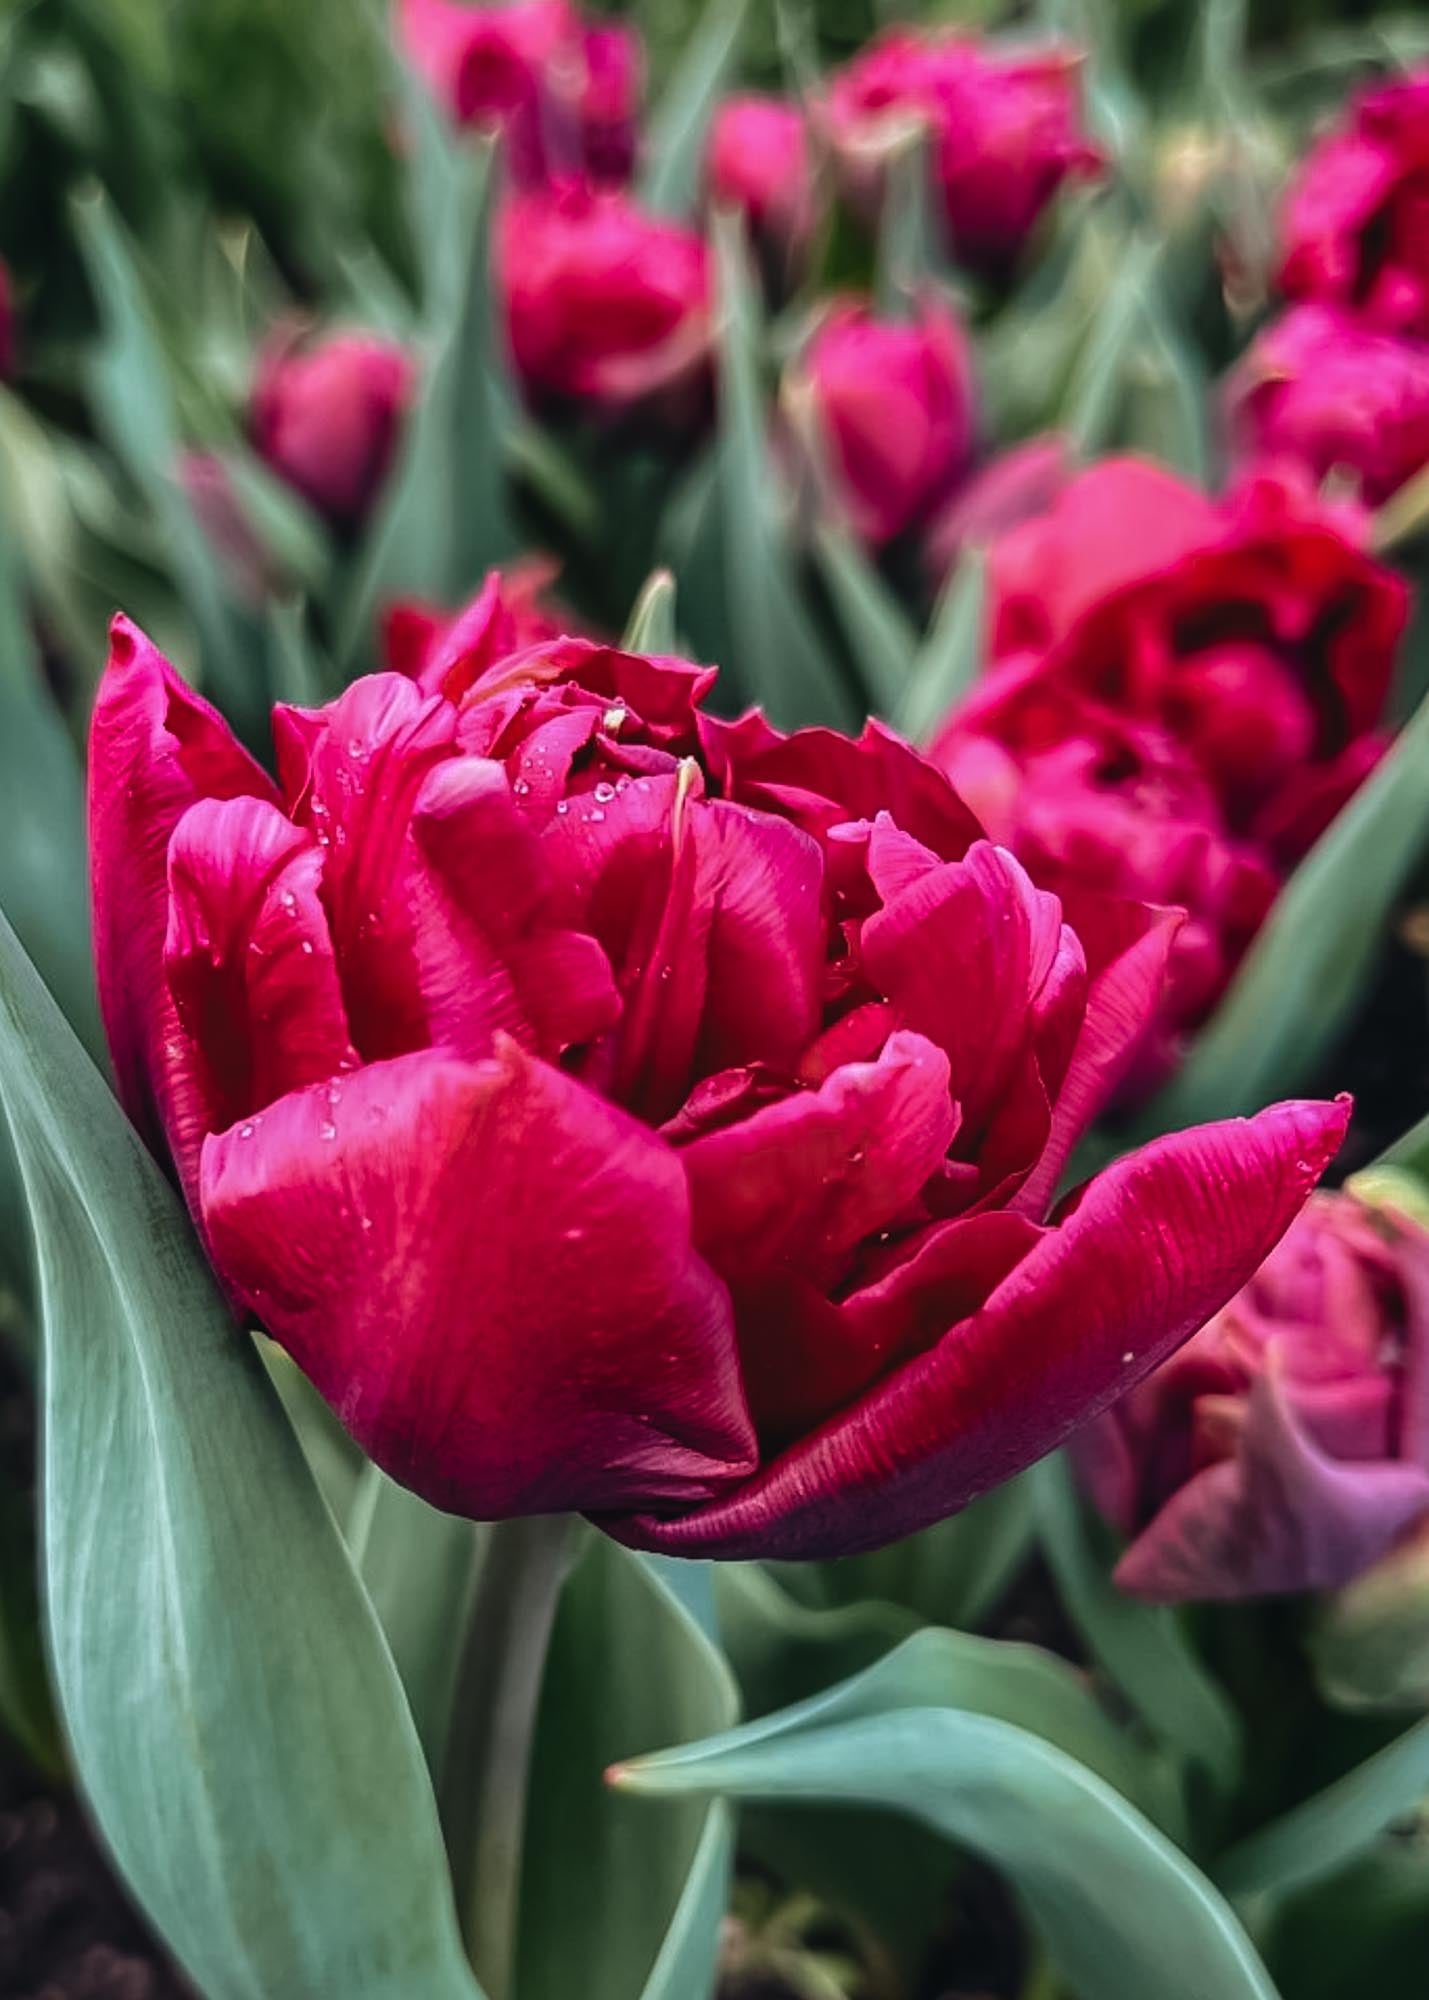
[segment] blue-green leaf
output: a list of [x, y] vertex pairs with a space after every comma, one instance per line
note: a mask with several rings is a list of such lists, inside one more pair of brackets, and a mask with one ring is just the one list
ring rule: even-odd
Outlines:
[[1417, 1811], [1429, 1789], [1429, 1719], [1406, 1730], [1400, 1737], [1323, 1791], [1234, 1846], [1217, 1864], [1216, 1877], [1229, 1893], [1239, 1895], [1288, 1890], [1330, 1873], [1371, 1844], [1392, 1823]]
[[[886, 1806], [905, 1812], [993, 1863], [1018, 1890], [1063, 1976], [1081, 2000], [1151, 1994], [1169, 2000], [1276, 2000], [1270, 1980], [1229, 1906], [1183, 1855], [1105, 1779], [1044, 1737], [1005, 1718], [1017, 1698], [995, 1655], [1011, 1666], [1022, 1649], [961, 1638], [962, 1647], [987, 1647], [988, 1667], [977, 1675], [987, 1698], [982, 1713], [959, 1704], [961, 1689], [939, 1696], [923, 1662], [935, 1658], [930, 1643], [962, 1635], [922, 1634], [852, 1682], [712, 1740], [641, 1760], [618, 1774], [624, 1787], [650, 1796], [711, 1797]], [[1040, 1692], [1028, 1711], [1034, 1725], [1046, 1697]]]
[[703, 13], [646, 126], [645, 165], [640, 178], [640, 192], [646, 204], [659, 212], [684, 216], [692, 210], [698, 191], [707, 131], [716, 105], [735, 62], [750, 0], [707, 0]]
[[691, 2000], [713, 1986], [719, 1928], [726, 1905], [732, 1834], [727, 1808], [687, 1800], [655, 1812], [605, 1786], [605, 1767], [665, 1741], [691, 1739], [728, 1725], [738, 1708], [728, 1668], [703, 1628], [665, 1581], [665, 1570], [592, 1535], [563, 1595], [547, 1667], [532, 1774], [516, 1987], [517, 2000]]
[[773, 503], [777, 488], [766, 436], [768, 416], [759, 373], [758, 312], [738, 217], [721, 216], [714, 226], [722, 316], [719, 358], [720, 409], [717, 454], [726, 606], [736, 654], [736, 676], [781, 727], [821, 723], [847, 728], [856, 721], [856, 707], [811, 622]]
[[1093, 1654], [1145, 1723], [1187, 1761], [1202, 1765], [1223, 1789], [1231, 1788], [1239, 1773], [1242, 1751], [1240, 1722], [1229, 1700], [1194, 1654], [1175, 1609], [1144, 1603], [1115, 1588], [1107, 1548], [1094, 1546], [1091, 1523], [1062, 1457], [1046, 1459], [1031, 1472], [1042, 1545], [1066, 1609]]
[[478, 2000], [460, 1948], [432, 1793], [400, 1686], [370, 1606], [253, 1350], [222, 1305], [180, 1205], [63, 1021], [8, 927], [0, 921], [0, 1090], [22, 1166], [36, 1240], [46, 1349], [43, 1470], [47, 1613], [58, 1693], [80, 1780], [93, 1813], [135, 1897], [208, 2000], [341, 1991], [350, 2000]]

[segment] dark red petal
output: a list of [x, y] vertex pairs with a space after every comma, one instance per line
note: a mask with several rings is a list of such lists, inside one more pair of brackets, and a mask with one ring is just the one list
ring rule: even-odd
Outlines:
[[971, 1317], [949, 1313], [948, 1329], [930, 1350], [881, 1382], [850, 1410], [786, 1452], [730, 1497], [671, 1521], [648, 1514], [606, 1525], [632, 1545], [686, 1555], [820, 1557], [875, 1547], [942, 1519], [1046, 1453], [1150, 1371], [1247, 1281], [1291, 1221], [1344, 1136], [1350, 1104], [1281, 1104], [1248, 1121], [1230, 1121], [1162, 1139], [1106, 1169]]
[[167, 855], [170, 837], [181, 816], [199, 799], [247, 796], [277, 802], [273, 784], [236, 741], [219, 713], [192, 691], [139, 629], [120, 614], [112, 622], [109, 660], [98, 690], [90, 730], [89, 815], [94, 941], [100, 1002], [122, 1104], [152, 1144], [161, 1145], [170, 1118], [172, 1047], [178, 1026], [161, 967], [168, 920]]
[[920, 1035], [900, 1031], [891, 1036], [877, 1060], [836, 1069], [815, 1091], [797, 1092], [741, 1121], [693, 1140], [681, 1154], [691, 1186], [695, 1241], [701, 1252], [732, 1285], [778, 1268], [815, 1277], [832, 1273], [862, 1239], [889, 1225], [911, 1203], [950, 1145], [957, 1119], [948, 1095], [948, 1058]]
[[410, 924], [400, 889], [411, 816], [421, 785], [435, 765], [453, 754], [457, 710], [439, 696], [426, 696], [405, 676], [381, 673], [360, 679], [319, 713], [278, 706], [273, 715], [280, 776], [294, 821], [310, 830], [325, 854], [323, 887], [352, 1036], [365, 1059], [409, 1051], [425, 1041], [425, 1024], [413, 961]]
[[163, 966], [190, 1056], [176, 1055], [193, 1086], [174, 1110], [172, 1143], [187, 1185], [193, 1186], [202, 1137], [247, 1116], [288, 1091], [355, 1067], [320, 890], [322, 853], [310, 837], [264, 800], [199, 801], [178, 822], [169, 850], [170, 911]]
[[1009, 1203], [1016, 1211], [1037, 1218], [1046, 1212], [1074, 1146], [1113, 1096], [1161, 1003], [1171, 946], [1184, 920], [1184, 912], [1155, 909], [1128, 901], [1084, 894], [1070, 910], [1087, 955], [1090, 979], [1085, 1010], [1071, 1061], [1054, 1102], [1049, 1137], [1036, 1167]]
[[394, 1477], [440, 1507], [474, 1516], [697, 1502], [719, 1491], [755, 1462], [726, 1291], [692, 1249], [684, 1170], [660, 1139], [568, 1077], [503, 1040], [492, 1059], [471, 1065], [429, 1051], [368, 1066], [341, 1083], [295, 1093], [204, 1146], [202, 1210], [219, 1270], [308, 1374], [361, 1444]]
[[[1019, 1070], [1031, 1061], [1047, 1011], [1082, 1003], [1078, 985], [1067, 986], [1068, 963], [1059, 901], [1036, 888], [1008, 853], [977, 841], [963, 861], [944, 864], [913, 879], [861, 926], [859, 953], [868, 983], [894, 1006], [902, 1022], [933, 1040], [950, 1055], [950, 1091], [963, 1108], [963, 1139], [974, 1143], [989, 1125]], [[876, 865], [877, 845], [869, 858]]]
[[439, 764], [426, 779], [412, 822], [417, 851], [408, 858], [407, 891], [419, 987], [431, 1042], [455, 1054], [477, 1057], [489, 1055], [494, 1033], [504, 1030], [535, 1052], [552, 1058], [609, 1030], [620, 1017], [620, 1001], [608, 960], [595, 938], [556, 925], [550, 864], [542, 841], [517, 806], [500, 763], [472, 757]]

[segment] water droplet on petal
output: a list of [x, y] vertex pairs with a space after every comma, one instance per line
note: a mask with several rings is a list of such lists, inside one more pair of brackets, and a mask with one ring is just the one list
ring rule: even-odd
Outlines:
[[559, 816], [565, 816], [569, 810], [569, 801], [565, 799], [561, 799], [556, 802], [555, 809], [555, 813]]
[[604, 812], [599, 808], [595, 808], [588, 814], [588, 820], [592, 823], [602, 823], [605, 818]]
[[251, 1122], [245, 1122], [239, 1126], [237, 1135], [239, 1139], [244, 1140], [252, 1138], [255, 1132], [255, 1125]]
[[607, 781], [600, 781], [593, 788], [593, 796], [596, 801], [604, 803], [614, 798], [616, 794], [614, 785]]
[[515, 796], [522, 797], [528, 795], [531, 789], [529, 781], [523, 777], [519, 777], [513, 781], [511, 789]]

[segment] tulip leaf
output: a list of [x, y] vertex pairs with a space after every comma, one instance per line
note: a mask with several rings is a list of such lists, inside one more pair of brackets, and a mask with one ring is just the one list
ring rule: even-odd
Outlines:
[[5, 804], [4, 838], [0, 843], [0, 904], [85, 1047], [95, 1059], [102, 1059], [103, 1046], [90, 955], [88, 874], [82, 773], [74, 744], [48, 692], [30, 625], [13, 541], [0, 532], [0, 794]]
[[593, 1534], [565, 1587], [548, 1658], [533, 1760], [515, 1992], [525, 2000], [689, 2000], [713, 1987], [719, 1929], [725, 1913], [731, 1848], [730, 1816], [722, 1805], [679, 1800], [662, 1811], [611, 1791], [603, 1781], [607, 1766], [669, 1740], [690, 1740], [730, 1725], [738, 1711], [735, 1690], [724, 1660], [659, 1567]]
[[1414, 1724], [1391, 1743], [1324, 1790], [1229, 1849], [1216, 1866], [1216, 1878], [1228, 1892], [1237, 1896], [1296, 1888], [1332, 1872], [1366, 1848], [1393, 1823], [1417, 1811], [1429, 1789], [1429, 1721]]
[[197, 627], [208, 686], [239, 732], [251, 741], [260, 738], [266, 726], [265, 690], [249, 632], [228, 595], [218, 560], [178, 479], [180, 442], [166, 364], [130, 246], [103, 193], [93, 192], [75, 200], [72, 210], [77, 234], [99, 306], [103, 336], [90, 363], [90, 380], [97, 422], [113, 452], [144, 497], [155, 519], [182, 598]]
[[[1062, 1695], [1051, 1694], [1056, 1664], [1027, 1648], [928, 1631], [850, 1682], [719, 1737], [642, 1759], [618, 1773], [622, 1786], [645, 1795], [892, 1807], [992, 1862], [1019, 1892], [1064, 1978], [1081, 2000], [1154, 1993], [1162, 2000], [1275, 2000], [1270, 1980], [1229, 1906], [1183, 1855], [1101, 1775], [1037, 1731]], [[970, 1671], [949, 1676], [949, 1661], [960, 1656]], [[1027, 1724], [1008, 1719], [1027, 1700]]]
[[993, 1610], [1036, 1541], [1034, 1490], [1030, 1477], [1022, 1476], [998, 1486], [958, 1514], [876, 1552], [809, 1566], [834, 1604], [875, 1599], [904, 1608], [925, 1623], [972, 1630]]
[[474, 1594], [484, 1527], [436, 1510], [369, 1463], [359, 1479], [347, 1525], [347, 1543], [392, 1651], [429, 1767], [436, 1775], [443, 1765], [456, 1686], [460, 1647]]
[[329, 676], [314, 647], [307, 626], [305, 605], [301, 598], [273, 599], [267, 610], [268, 684], [274, 700], [300, 707], [321, 707], [330, 697]]
[[374, 2000], [478, 2000], [457, 1933], [432, 1792], [402, 1692], [375, 1618], [255, 1354], [222, 1304], [179, 1203], [61, 1018], [8, 926], [0, 922], [0, 1087], [25, 1178], [36, 1242], [46, 1348], [43, 1475], [47, 1613], [57, 1689], [80, 1780], [98, 1825], [138, 1901], [207, 2000], [337, 1991]]
[[1112, 1582], [1107, 1552], [1094, 1546], [1093, 1526], [1062, 1457], [1046, 1458], [1030, 1475], [1036, 1502], [1041, 1543], [1065, 1607], [1094, 1656], [1144, 1722], [1187, 1761], [1201, 1765], [1223, 1790], [1232, 1788], [1242, 1762], [1241, 1724], [1228, 1698], [1195, 1656], [1174, 1608], [1146, 1604], [1122, 1592]]
[[919, 638], [898, 601], [849, 535], [836, 522], [825, 520], [815, 533], [814, 552], [857, 669], [865, 700], [870, 707], [887, 716], [896, 709], [906, 689], [919, 648]]
[[1285, 886], [1212, 1020], [1201, 1033], [1179, 1073], [1149, 1106], [1136, 1128], [1147, 1135], [1249, 1112], [1311, 1084], [1365, 994], [1367, 974], [1383, 941], [1390, 909], [1429, 841], [1429, 702], [1427, 697], [1381, 762], [1316, 843]]
[[846, 728], [856, 721], [856, 707], [808, 616], [772, 500], [777, 488], [766, 436], [766, 409], [759, 376], [757, 310], [739, 218], [721, 215], [714, 224], [719, 288], [723, 309], [719, 349], [720, 408], [717, 459], [726, 599], [740, 685], [749, 687], [779, 727], [822, 723]]
[[974, 684], [983, 664], [987, 615], [986, 557], [981, 550], [965, 546], [944, 586], [928, 633], [914, 659], [893, 716], [894, 726], [914, 743], [926, 744]]
[[676, 651], [676, 587], [674, 578], [669, 570], [657, 569], [649, 577], [633, 607], [620, 645], [627, 651], [658, 655], [670, 655]]
[[[504, 489], [505, 439], [512, 426], [490, 279], [492, 222], [498, 175], [495, 141], [454, 149], [448, 135], [432, 133], [430, 141], [451, 153], [449, 176], [418, 179], [419, 200], [439, 207], [418, 231], [420, 241], [431, 242], [425, 308], [417, 342], [419, 377], [414, 400], [406, 415], [401, 443], [356, 564], [339, 623], [337, 655], [349, 670], [371, 650], [375, 614], [384, 602], [407, 593], [452, 603], [476, 587], [485, 571], [516, 550]], [[430, 130], [437, 116], [423, 92], [413, 94], [414, 115]]]
[[698, 195], [706, 138], [712, 115], [736, 61], [750, 0], [707, 0], [697, 27], [685, 43], [683, 53], [646, 125], [644, 168], [640, 177], [640, 192], [645, 205], [661, 213], [682, 216], [692, 212]]

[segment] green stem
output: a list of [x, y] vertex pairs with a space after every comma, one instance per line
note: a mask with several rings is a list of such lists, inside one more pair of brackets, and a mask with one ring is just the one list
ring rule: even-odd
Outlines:
[[571, 1547], [571, 1519], [554, 1516], [511, 1520], [492, 1529], [477, 1585], [464, 1656], [460, 1666], [442, 1787], [442, 1810], [462, 1930], [471, 1962], [489, 2000], [512, 2000], [519, 1926], [520, 1881], [530, 1765], [546, 1659]]

